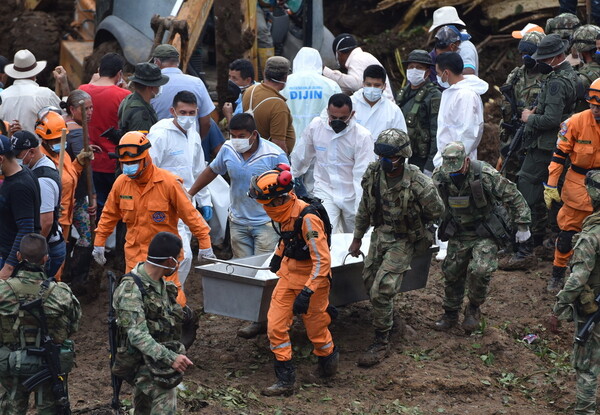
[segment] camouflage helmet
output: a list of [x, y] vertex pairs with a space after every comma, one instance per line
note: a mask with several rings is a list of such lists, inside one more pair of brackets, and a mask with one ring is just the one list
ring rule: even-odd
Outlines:
[[545, 33], [548, 35], [549, 34], [555, 33], [560, 35], [562, 39], [569, 39], [573, 33], [574, 30], [581, 25], [579, 18], [575, 15], [571, 13], [563, 13], [555, 17], [548, 19], [545, 29]]
[[[160, 387], [166, 389], [171, 389], [177, 386], [183, 379], [183, 374], [171, 367], [171, 365], [161, 360], [155, 360], [150, 356], [144, 354], [143, 356], [145, 364], [147, 365], [154, 383]], [[168, 341], [166, 342], [160, 342], [163, 346], [179, 355], [185, 353], [185, 347], [178, 341]]]
[[596, 209], [600, 206], [600, 170], [590, 170], [586, 175], [585, 182], [586, 188], [591, 200], [593, 208]]
[[578, 27], [574, 32], [572, 38], [572, 44], [575, 49], [579, 52], [592, 51], [596, 51], [596, 38], [599, 33], [600, 35], [600, 27], [593, 25], [589, 24]]
[[453, 173], [459, 171], [463, 167], [466, 157], [466, 151], [463, 143], [459, 141], [454, 141], [446, 145], [442, 152], [442, 157], [443, 161], [441, 166], [441, 170], [447, 173]]
[[384, 130], [380, 133], [375, 143], [374, 151], [378, 156], [385, 157], [399, 156], [404, 158], [408, 158], [412, 156], [412, 150], [410, 146], [410, 140], [408, 134], [401, 130], [394, 128]]
[[545, 34], [541, 32], [536, 31], [532, 31], [525, 34], [519, 42], [518, 48], [519, 52], [524, 53], [531, 55], [537, 50], [537, 47], [541, 41], [545, 36]]

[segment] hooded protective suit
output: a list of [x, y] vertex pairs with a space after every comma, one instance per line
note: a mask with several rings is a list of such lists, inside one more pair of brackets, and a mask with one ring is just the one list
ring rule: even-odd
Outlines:
[[388, 129], [395, 128], [405, 132], [408, 131], [405, 119], [401, 109], [392, 101], [386, 99], [382, 96], [372, 107], [366, 100], [363, 94], [362, 88], [352, 95], [353, 108], [355, 112], [355, 116], [358, 123], [369, 130], [375, 142], [381, 132]]
[[433, 160], [434, 167], [439, 167], [442, 163], [441, 153], [448, 143], [455, 141], [460, 141], [464, 144], [467, 155], [473, 160], [477, 160], [477, 148], [482, 137], [484, 120], [483, 115], [483, 104], [480, 96], [488, 90], [488, 83], [473, 75], [465, 75], [463, 80], [451, 86], [442, 93], [438, 116], [437, 145], [438, 151]]

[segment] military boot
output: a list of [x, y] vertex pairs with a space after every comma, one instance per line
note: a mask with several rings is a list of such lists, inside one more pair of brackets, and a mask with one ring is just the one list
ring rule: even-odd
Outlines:
[[553, 266], [552, 274], [551, 278], [548, 283], [547, 288], [547, 292], [554, 294], [558, 293], [563, 287], [565, 274], [566, 270], [566, 267], [561, 267]]
[[199, 327], [199, 317], [196, 312], [186, 305], [183, 309], [184, 315], [183, 323], [182, 325], [181, 342], [185, 347], [187, 352], [196, 340], [197, 330]]
[[267, 329], [267, 322], [254, 322], [237, 330], [237, 336], [242, 338], [251, 339], [257, 336], [257, 335], [266, 333]]
[[293, 363], [290, 361], [277, 361], [276, 359], [274, 366], [275, 372], [277, 379], [276, 383], [264, 389], [261, 393], [266, 396], [289, 396], [294, 393], [295, 377], [295, 369]]
[[533, 252], [533, 242], [531, 239], [526, 242], [517, 244], [517, 252], [510, 256], [502, 259], [499, 264], [499, 268], [506, 271], [519, 270], [529, 270], [534, 269], [538, 266], [537, 258]]
[[469, 303], [465, 308], [464, 315], [464, 319], [462, 325], [463, 330], [468, 334], [469, 334], [478, 329], [479, 327], [481, 315], [480, 311], [479, 306]]
[[358, 366], [365, 367], [370, 367], [375, 365], [388, 356], [389, 352], [389, 331], [384, 332], [376, 330], [375, 333], [375, 337], [373, 342], [358, 360]]
[[318, 365], [317, 372], [319, 376], [324, 378], [333, 376], [337, 373], [339, 361], [339, 352], [337, 346], [335, 346], [333, 352], [329, 355], [324, 357], [318, 356]]
[[438, 331], [447, 331], [452, 328], [456, 326], [458, 322], [458, 311], [449, 311], [447, 310], [441, 317], [438, 321], [435, 322], [434, 329]]

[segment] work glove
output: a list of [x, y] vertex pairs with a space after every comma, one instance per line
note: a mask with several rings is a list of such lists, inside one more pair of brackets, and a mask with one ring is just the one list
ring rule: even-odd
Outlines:
[[88, 160], [90, 161], [94, 159], [94, 154], [92, 150], [88, 151], [82, 150], [76, 157], [77, 160], [82, 166], [86, 164]]
[[200, 208], [200, 212], [206, 222], [210, 221], [213, 216], [213, 208], [210, 206], [203, 206]]
[[515, 237], [516, 242], [519, 243], [523, 243], [527, 241], [531, 236], [531, 233], [528, 226], [519, 225]]
[[595, 296], [593, 290], [586, 284], [583, 291], [579, 294], [579, 300], [581, 304], [581, 308], [583, 312], [587, 315], [595, 313], [598, 309], [598, 305], [595, 301]]
[[271, 259], [269, 266], [269, 268], [272, 273], [276, 273], [280, 268], [282, 260], [282, 257], [277, 255], [273, 255], [273, 256]]
[[293, 313], [296, 315], [302, 314], [306, 314], [308, 310], [309, 306], [310, 298], [313, 293], [314, 292], [305, 286], [302, 291], [298, 295], [293, 304]]
[[205, 249], [199, 249], [198, 254], [198, 258], [197, 256], [198, 261], [202, 261], [206, 258], [212, 259], [216, 257], [213, 251], [212, 247]]
[[544, 183], [543, 182], [544, 188], [544, 200], [546, 205], [549, 210], [552, 206], [552, 202], [555, 201], [560, 204], [561, 200], [557, 187], [553, 186], [549, 186], [548, 184]]
[[98, 264], [102, 266], [106, 264], [105, 251], [105, 247], [103, 246], [94, 246], [92, 253], [92, 255], [94, 259]]

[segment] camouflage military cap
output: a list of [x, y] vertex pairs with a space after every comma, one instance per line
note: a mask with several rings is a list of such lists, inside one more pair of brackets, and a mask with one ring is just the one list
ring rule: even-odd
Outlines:
[[519, 52], [524, 53], [529, 55], [533, 55], [536, 51], [539, 44], [545, 36], [546, 34], [536, 31], [526, 33], [523, 37], [519, 42], [518, 48]]
[[408, 134], [401, 130], [394, 128], [390, 129], [387, 129], [381, 132], [376, 140], [374, 152], [378, 155], [384, 157], [398, 156], [408, 158], [412, 156], [412, 150], [410, 146], [410, 140]]
[[575, 49], [580, 52], [589, 51], [596, 51], [596, 38], [599, 33], [600, 35], [600, 27], [593, 25], [589, 24], [578, 27], [574, 32], [572, 38], [572, 44]]
[[592, 205], [597, 205], [600, 201], [600, 170], [591, 170], [586, 174], [585, 183], [587, 191], [592, 201]]
[[466, 158], [466, 153], [465, 148], [463, 143], [458, 141], [449, 143], [442, 152], [443, 161], [441, 166], [441, 170], [447, 173], [453, 173], [459, 171], [462, 167]]
[[548, 19], [545, 29], [546, 34], [550, 34], [555, 33], [560, 35], [564, 39], [569, 39], [575, 29], [580, 26], [581, 22], [577, 16], [571, 13], [563, 13], [555, 17]]

